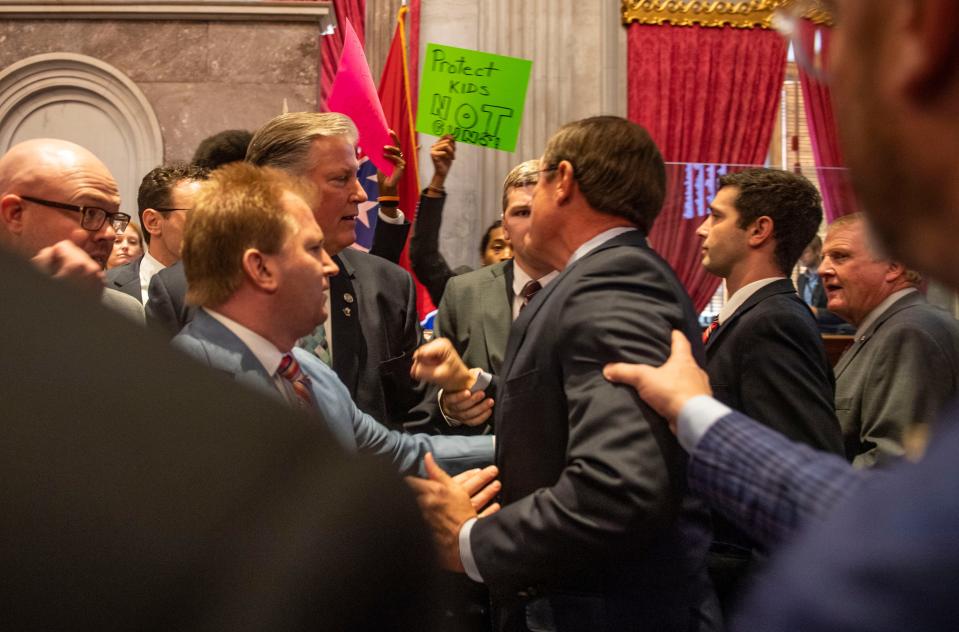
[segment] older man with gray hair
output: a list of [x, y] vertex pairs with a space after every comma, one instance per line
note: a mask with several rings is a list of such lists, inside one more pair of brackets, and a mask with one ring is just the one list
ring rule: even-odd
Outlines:
[[902, 455], [904, 434], [911, 428], [921, 428], [935, 419], [943, 405], [959, 391], [959, 323], [947, 312], [929, 304], [917, 290], [922, 278], [915, 272], [881, 254], [868, 234], [868, 221], [860, 214], [842, 216], [831, 224], [826, 238], [819, 270], [830, 310], [857, 327], [854, 344], [842, 356], [835, 367], [836, 383], [836, 413], [842, 428], [847, 456], [856, 468], [870, 467]]

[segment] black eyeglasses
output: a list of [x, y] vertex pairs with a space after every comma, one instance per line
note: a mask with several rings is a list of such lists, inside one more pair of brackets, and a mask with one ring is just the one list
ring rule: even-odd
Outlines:
[[127, 228], [132, 216], [122, 212], [111, 213], [101, 208], [86, 206], [81, 206], [49, 201], [20, 194], [21, 199], [37, 204], [53, 208], [81, 213], [80, 226], [86, 230], [93, 232], [99, 231], [103, 227], [104, 223], [108, 221], [117, 233], [121, 233]]

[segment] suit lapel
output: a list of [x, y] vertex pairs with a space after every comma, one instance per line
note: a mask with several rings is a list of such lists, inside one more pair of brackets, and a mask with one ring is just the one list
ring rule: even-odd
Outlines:
[[114, 289], [132, 296], [142, 303], [142, 296], [139, 275], [142, 256], [129, 264], [117, 269], [116, 275], [112, 281]]
[[354, 270], [347, 257], [337, 255], [332, 258], [341, 271], [334, 277], [330, 278], [332, 342], [332, 368], [347, 387], [352, 397], [355, 397], [358, 383], [360, 342], [361, 336], [359, 317], [359, 301], [353, 285]]
[[577, 266], [587, 259], [594, 256], [603, 251], [622, 246], [649, 248], [646, 239], [642, 232], [638, 230], [623, 233], [596, 247], [571, 265], [567, 265], [559, 275], [543, 289], [539, 291], [534, 299], [520, 314], [510, 329], [503, 369], [504, 377], [508, 375], [514, 360], [525, 338], [530, 324], [555, 291], [565, 280]]
[[274, 385], [272, 377], [244, 343], [228, 329], [201, 309], [196, 312], [194, 319], [190, 324], [189, 336], [208, 343], [216, 349], [215, 355], [211, 351], [210, 361], [213, 368], [231, 373], [237, 382], [282, 399]]
[[795, 294], [796, 292], [791, 280], [787, 279], [782, 279], [770, 283], [762, 287], [751, 295], [741, 306], [714, 331], [710, 335], [706, 343], [705, 348], [707, 352], [714, 346], [715, 346], [725, 331], [731, 329], [738, 318], [753, 308], [767, 298], [779, 294]]
[[[511, 283], [507, 284], [507, 268], [511, 271], [511, 263], [498, 270], [491, 270], [491, 277], [484, 286], [481, 293], [481, 304], [479, 308], [486, 354], [487, 366], [493, 367], [505, 358], [506, 346], [510, 327], [512, 323], [512, 300], [502, 301], [504, 290], [507, 296], [511, 296]], [[500, 358], [497, 362], [493, 362], [493, 357]]]
[[834, 369], [834, 375], [838, 379], [859, 352], [869, 341], [882, 324], [897, 312], [924, 301], [921, 295], [917, 292], [912, 292], [901, 298], [883, 312], [869, 327], [863, 334], [857, 337], [853, 345], [842, 354]]

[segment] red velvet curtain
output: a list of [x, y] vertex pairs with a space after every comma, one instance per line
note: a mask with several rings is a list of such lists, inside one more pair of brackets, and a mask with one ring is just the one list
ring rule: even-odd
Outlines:
[[[768, 150], [784, 78], [787, 44], [774, 30], [656, 26], [633, 24], [628, 29], [628, 117], [648, 129], [668, 163], [764, 164]], [[698, 310], [703, 309], [721, 281], [701, 267], [700, 240], [695, 233], [705, 214], [705, 189], [713, 187], [704, 175], [714, 175], [715, 167], [694, 165], [704, 177], [690, 177], [683, 168], [671, 167], [666, 203], [650, 235], [651, 245], [668, 261], [684, 284]]]
[[[802, 64], [798, 64], [801, 88], [805, 107], [806, 119], [816, 165], [826, 218], [829, 223], [840, 216], [856, 212], [858, 208], [843, 162], [838, 140], [835, 120], [828, 86], [809, 74]], [[799, 45], [805, 55], [813, 56], [818, 32], [821, 51], [817, 57], [825, 62], [828, 58], [831, 29], [817, 25], [807, 20], [801, 20]]]
[[326, 111], [326, 98], [331, 88], [335, 77], [343, 43], [343, 34], [342, 27], [347, 19], [350, 21], [361, 43], [365, 43], [365, 24], [366, 0], [333, 0], [333, 6], [337, 23], [337, 27], [331, 36], [321, 36], [320, 85], [320, 91], [318, 97], [318, 111]]

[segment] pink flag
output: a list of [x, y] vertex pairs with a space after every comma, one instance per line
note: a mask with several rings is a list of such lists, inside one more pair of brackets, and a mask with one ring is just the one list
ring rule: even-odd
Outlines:
[[388, 176], [392, 174], [395, 165], [385, 159], [383, 149], [384, 145], [392, 145], [393, 142], [388, 133], [388, 128], [381, 103], [361, 44], [350, 22], [347, 19], [344, 29], [344, 42], [337, 72], [327, 102], [328, 110], [348, 115], [354, 122], [359, 130], [359, 144], [364, 154], [369, 157], [379, 170]]

